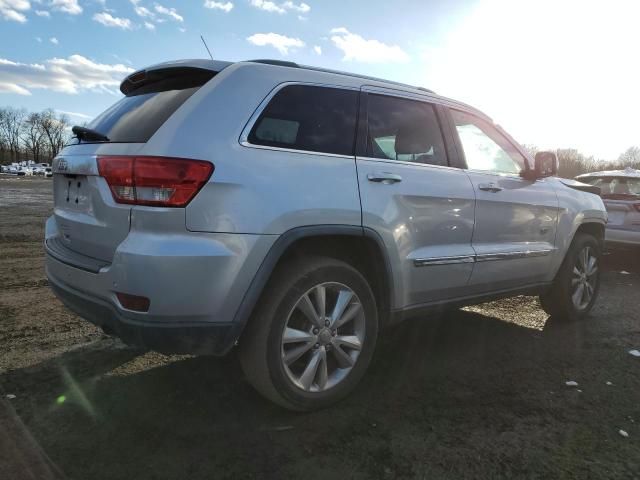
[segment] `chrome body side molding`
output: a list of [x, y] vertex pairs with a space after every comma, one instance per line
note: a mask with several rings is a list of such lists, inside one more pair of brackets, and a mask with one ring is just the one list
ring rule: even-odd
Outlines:
[[542, 250], [531, 250], [508, 252], [500, 252], [476, 255], [421, 258], [414, 259], [414, 266], [419, 267], [425, 266], [442, 265], [468, 263], [472, 263], [503, 260], [520, 259], [546, 256], [551, 254], [554, 249], [546, 249]]

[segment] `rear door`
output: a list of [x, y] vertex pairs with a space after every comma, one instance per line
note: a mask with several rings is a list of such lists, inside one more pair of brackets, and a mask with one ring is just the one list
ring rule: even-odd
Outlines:
[[420, 97], [399, 96], [394, 90], [377, 89], [364, 89], [362, 94], [357, 155], [356, 159], [363, 215], [363, 226], [379, 232], [391, 258], [396, 288], [395, 307], [400, 308], [462, 295], [472, 271], [474, 253], [471, 245], [474, 217], [474, 194], [472, 185], [464, 171], [451, 166], [441, 127], [439, 107]]
[[89, 257], [110, 262], [117, 248], [127, 235], [130, 227], [130, 205], [116, 203], [104, 178], [99, 176], [97, 161], [97, 156], [135, 156], [161, 125], [192, 95], [213, 76], [216, 72], [182, 68], [151, 72], [145, 75], [137, 74], [135, 87], [129, 86], [126, 95], [86, 126], [104, 135], [110, 140], [102, 142], [81, 142], [75, 138], [53, 161], [54, 216], [60, 235], [46, 240], [55, 243], [58, 249], [63, 247]]
[[470, 282], [469, 294], [507, 289], [544, 281], [548, 274], [555, 245], [556, 228], [558, 217], [558, 200], [551, 182], [544, 179], [533, 181], [522, 178], [519, 173], [526, 168], [526, 159], [509, 139], [496, 127], [489, 122], [469, 113], [452, 109], [450, 111], [459, 150], [465, 159], [468, 177], [472, 182], [476, 197], [475, 224], [472, 243], [476, 256], [476, 262]]

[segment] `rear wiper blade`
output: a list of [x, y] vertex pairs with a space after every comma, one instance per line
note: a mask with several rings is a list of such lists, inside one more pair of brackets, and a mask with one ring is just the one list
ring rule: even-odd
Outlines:
[[109, 141], [109, 138], [103, 134], [95, 130], [88, 128], [80, 126], [73, 126], [72, 131], [80, 141], [86, 140], [89, 141]]

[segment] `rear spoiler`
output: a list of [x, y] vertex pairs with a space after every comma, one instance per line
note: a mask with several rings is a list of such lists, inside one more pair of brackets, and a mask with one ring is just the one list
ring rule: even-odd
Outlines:
[[186, 60], [182, 61], [168, 62], [155, 65], [137, 71], [131, 74], [123, 80], [120, 86], [120, 91], [126, 95], [143, 93], [154, 88], [150, 86], [159, 82], [167, 84], [165, 89], [176, 88], [188, 88], [192, 86], [201, 86], [222, 70], [231, 64], [230, 62], [202, 60]]

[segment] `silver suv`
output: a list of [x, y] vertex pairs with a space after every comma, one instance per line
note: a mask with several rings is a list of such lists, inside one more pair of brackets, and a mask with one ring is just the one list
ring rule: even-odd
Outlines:
[[534, 161], [514, 140], [478, 110], [425, 89], [362, 76], [267, 60], [232, 63], [218, 61], [186, 60], [156, 65], [129, 75], [119, 87], [125, 96], [85, 127], [74, 127], [75, 139], [54, 161], [54, 214], [46, 223], [47, 274], [54, 292], [71, 310], [127, 342], [164, 352], [224, 355], [236, 345], [246, 376], [259, 392], [284, 407], [301, 411], [324, 407], [345, 396], [363, 376], [372, 358], [380, 328], [408, 316], [520, 294], [540, 294], [544, 310], [558, 318], [577, 319], [588, 313], [597, 297], [606, 211], [593, 186], [552, 177], [558, 168], [554, 154], [539, 153]]

